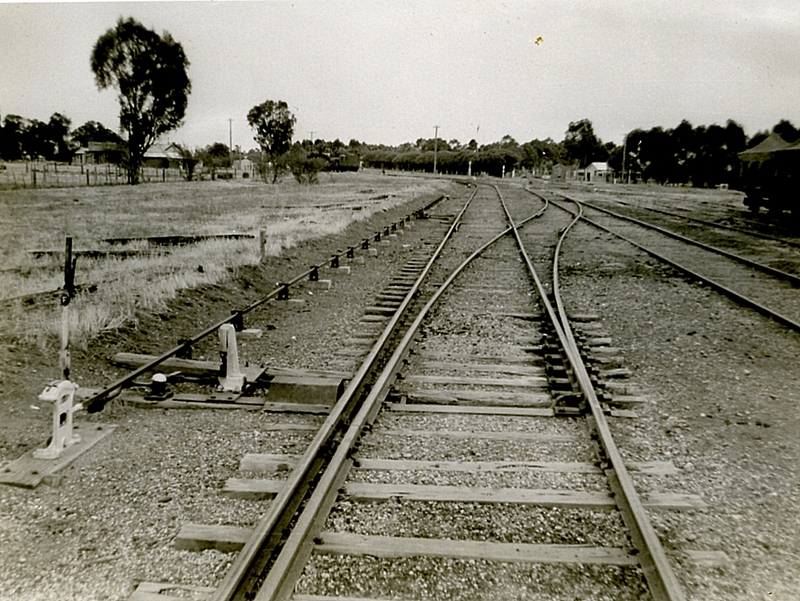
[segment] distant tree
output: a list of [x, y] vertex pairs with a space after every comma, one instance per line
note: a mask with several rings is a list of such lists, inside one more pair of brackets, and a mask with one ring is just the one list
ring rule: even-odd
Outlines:
[[81, 126], [73, 130], [71, 134], [71, 138], [73, 142], [78, 144], [82, 147], [86, 147], [89, 142], [123, 144], [124, 142], [120, 136], [115, 132], [107, 128], [101, 123], [93, 121], [88, 121]]
[[204, 171], [208, 171], [213, 179], [218, 169], [223, 169], [231, 167], [229, 146], [218, 142], [210, 145], [203, 149], [199, 150], [195, 153], [195, 157], [198, 161], [202, 161], [204, 167]]
[[324, 169], [327, 165], [328, 161], [320, 156], [309, 156], [300, 143], [295, 143], [292, 147], [289, 152], [284, 155], [284, 159], [288, 168], [298, 183], [303, 184], [312, 184], [318, 182], [318, 173]]
[[784, 119], [779, 122], [772, 128], [772, 132], [777, 134], [783, 138], [786, 142], [794, 142], [800, 139], [800, 131], [790, 122]]
[[23, 139], [28, 125], [25, 119], [20, 116], [16, 115], [7, 114], [0, 129], [0, 158], [7, 161], [21, 160], [23, 156]]
[[187, 181], [193, 181], [196, 167], [200, 160], [199, 157], [201, 151], [193, 151], [179, 144], [174, 144], [181, 156], [184, 168], [184, 176]]
[[261, 104], [254, 106], [247, 115], [248, 124], [256, 131], [255, 140], [261, 148], [268, 163], [261, 166], [262, 174], [266, 180], [266, 175], [271, 169], [272, 175], [272, 183], [276, 183], [278, 178], [281, 166], [277, 158], [289, 151], [296, 121], [294, 115], [289, 111], [288, 106], [284, 101], [273, 101], [269, 100]]
[[583, 119], [579, 121], [570, 123], [566, 132], [564, 141], [562, 143], [567, 159], [579, 163], [579, 167], [585, 167], [595, 161], [605, 161], [607, 158], [607, 153], [603, 147], [601, 142], [594, 133], [591, 121], [587, 119]]
[[55, 113], [51, 116], [47, 126], [47, 132], [49, 140], [52, 144], [55, 152], [51, 158], [58, 161], [66, 162], [70, 161], [72, 154], [70, 143], [71, 138], [70, 133], [71, 120], [65, 116], [59, 113]]
[[126, 20], [120, 19], [114, 29], [110, 29], [98, 39], [93, 49], [91, 60], [91, 66], [99, 89], [117, 88], [120, 107], [120, 126], [127, 134], [127, 161], [128, 183], [138, 184], [140, 168], [145, 153], [159, 136], [178, 127], [184, 119], [191, 84], [186, 71], [189, 64], [181, 44], [176, 42], [167, 31], [161, 36], [145, 27], [130, 17]]

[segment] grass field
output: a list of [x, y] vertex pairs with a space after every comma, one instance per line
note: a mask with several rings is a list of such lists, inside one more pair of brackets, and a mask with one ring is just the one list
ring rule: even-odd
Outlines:
[[[363, 171], [358, 173], [322, 174], [319, 185], [300, 185], [286, 178], [276, 186], [251, 180], [164, 183], [123, 186], [5, 190], [0, 192], [0, 300], [57, 289], [63, 284], [63, 254], [37, 257], [29, 251], [40, 250], [63, 251], [66, 236], [72, 236], [75, 250], [139, 250], [137, 258], [79, 259], [75, 279], [78, 284], [98, 284], [98, 291], [84, 298], [81, 294], [71, 305], [71, 335], [75, 343], [84, 343], [98, 332], [118, 326], [140, 311], [155, 310], [180, 289], [223, 280], [234, 268], [259, 262], [258, 233], [262, 230], [267, 233], [266, 253], [276, 255], [300, 241], [342, 231], [348, 224], [436, 189], [442, 183], [407, 177], [386, 177], [377, 172]], [[13, 302], [4, 302], [0, 307], [9, 334], [46, 344], [59, 334], [59, 308], [23, 309]], [[181, 247], [158, 247], [139, 241], [114, 246], [102, 241], [108, 238], [223, 234], [252, 233], [253, 239], [208, 241]]]

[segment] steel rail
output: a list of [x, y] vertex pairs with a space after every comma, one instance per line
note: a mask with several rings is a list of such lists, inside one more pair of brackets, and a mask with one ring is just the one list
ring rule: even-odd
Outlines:
[[[441, 286], [434, 293], [417, 315], [388, 361], [343, 437], [331, 461], [323, 474], [279, 555], [273, 564], [256, 597], [256, 601], [287, 601], [293, 592], [295, 583], [313, 550], [314, 542], [313, 538], [320, 530], [352, 465], [350, 454], [365, 427], [373, 422], [414, 339], [421, 324], [441, 296], [464, 269], [487, 249], [513, 230], [509, 227], [477, 250], [452, 272]], [[545, 205], [540, 211], [526, 219], [524, 223], [539, 216], [546, 210], [548, 203], [545, 199]], [[214, 596], [212, 601], [226, 601], [224, 597]], [[457, 228], [462, 212], [451, 229]]]
[[[786, 316], [732, 289], [725, 285], [663, 255], [585, 216], [581, 216], [583, 220], [597, 228], [607, 232], [632, 245], [653, 257], [671, 266], [697, 280], [707, 284], [714, 289], [745, 306], [749, 307], [761, 314], [800, 333], [800, 322]], [[574, 215], [573, 211], [552, 200], [554, 206]], [[528, 191], [534, 194], [539, 195], [534, 192]]]
[[[660, 541], [654, 530], [614, 440], [587, 370], [582, 360], [556, 285], [557, 276], [554, 280], [553, 294], [558, 308], [558, 314], [554, 309], [521, 239], [518, 229], [506, 207], [507, 216], [514, 229], [514, 235], [530, 274], [534, 280], [543, 303], [572, 369], [580, 389], [591, 411], [591, 417], [598, 441], [605, 455], [608, 467], [604, 470], [614, 493], [615, 501], [638, 553], [639, 562], [653, 597], [657, 601], [685, 601], [685, 596], [668, 560]], [[562, 233], [556, 250], [560, 250], [561, 242], [577, 220], [577, 217]], [[505, 207], [500, 190], [495, 188]]]
[[[309, 277], [319, 267], [312, 267], [288, 282], [282, 283], [265, 297], [254, 302], [243, 309], [231, 311], [231, 315], [208, 327], [191, 338], [182, 341], [179, 345], [174, 347], [140, 367], [115, 381], [102, 390], [96, 393], [83, 403], [88, 413], [93, 413], [101, 411], [107, 403], [117, 396], [126, 385], [130, 385], [140, 376], [151, 371], [156, 367], [215, 332], [222, 326], [240, 320], [243, 316], [268, 302], [279, 295], [281, 291]], [[424, 206], [421, 210], [425, 211], [446, 197], [440, 195], [436, 200]], [[330, 256], [332, 257], [341, 258], [345, 251]]]
[[723, 249], [700, 242], [658, 226], [627, 216], [620, 214], [605, 208], [599, 207], [591, 203], [576, 200], [565, 195], [558, 194], [567, 200], [576, 204], [581, 204], [598, 211], [605, 213], [622, 220], [629, 221], [643, 227], [651, 229], [668, 236], [715, 253], [722, 255], [769, 274], [781, 279], [789, 281], [796, 285], [800, 286], [800, 277], [788, 273], [759, 263]]
[[728, 230], [767, 240], [779, 242], [788, 246], [800, 248], [800, 243], [775, 236], [758, 232], [752, 231], [742, 228], [725, 225], [711, 221], [688, 216], [673, 212], [651, 207], [645, 207], [628, 204], [622, 206], [630, 206], [635, 209], [657, 213], [706, 225], [720, 229]]
[[[211, 597], [211, 601], [229, 601], [250, 599], [266, 565], [256, 563], [266, 544], [277, 539], [281, 534], [280, 529], [297, 509], [307, 495], [311, 480], [324, 470], [325, 475], [331, 470], [325, 469], [321, 456], [341, 427], [343, 420], [349, 419], [367, 378], [377, 363], [378, 359], [431, 269], [435, 260], [457, 228], [461, 216], [477, 193], [477, 186], [432, 256], [361, 365], [317, 432], [284, 485], [271, 503], [267, 512], [259, 521], [250, 537], [228, 570], [224, 578]], [[314, 491], [315, 496], [323, 483], [321, 479]], [[296, 523], [293, 533], [298, 529]], [[284, 554], [282, 550], [278, 559]]]

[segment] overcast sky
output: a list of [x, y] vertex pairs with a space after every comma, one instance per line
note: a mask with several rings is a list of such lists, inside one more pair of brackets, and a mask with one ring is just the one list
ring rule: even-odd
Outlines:
[[636, 128], [673, 127], [686, 118], [695, 126], [736, 120], [750, 136], [786, 118], [800, 127], [800, 2], [793, 0], [532, 0], [524, 2], [483, 0], [322, 1], [30, 3], [0, 3], [0, 115], [14, 114], [46, 121], [54, 111], [64, 113], [76, 127], [91, 119], [118, 130], [118, 106], [115, 90], [98, 91], [89, 64], [94, 42], [121, 17], [132, 17], [154, 31], [171, 33], [187, 53], [192, 90], [184, 126], [168, 135], [169, 140], [195, 147], [228, 141], [231, 118], [234, 144], [247, 149], [256, 146], [245, 116], [250, 108], [266, 100], [285, 100], [297, 117], [295, 140], [313, 137], [392, 144], [433, 137], [436, 124], [441, 138], [491, 143], [509, 134], [519, 142], [548, 137], [561, 141], [570, 122], [588, 117], [600, 139], [621, 144], [625, 133]]

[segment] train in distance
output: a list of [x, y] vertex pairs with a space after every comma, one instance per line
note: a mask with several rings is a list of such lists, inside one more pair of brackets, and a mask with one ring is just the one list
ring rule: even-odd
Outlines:
[[758, 213], [761, 207], [765, 207], [770, 213], [779, 214], [785, 211], [791, 211], [794, 216], [800, 217], [800, 206], [798, 196], [798, 183], [800, 179], [800, 140], [789, 143], [777, 134], [773, 133], [752, 148], [739, 153], [741, 169], [740, 190], [746, 194], [744, 204], [754, 213]]

